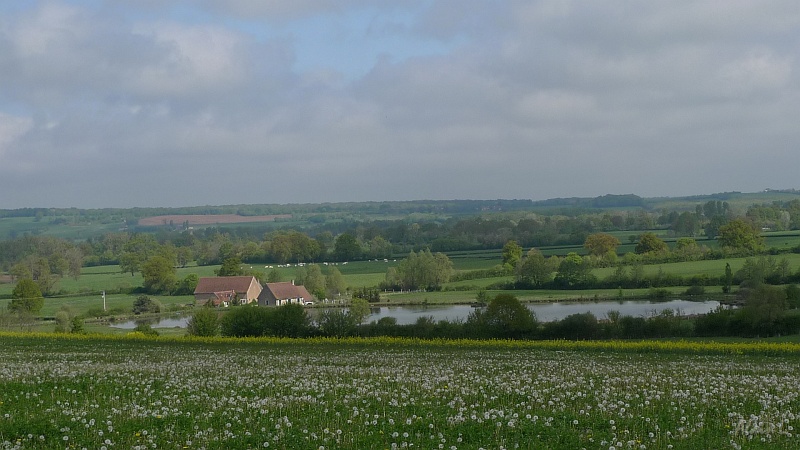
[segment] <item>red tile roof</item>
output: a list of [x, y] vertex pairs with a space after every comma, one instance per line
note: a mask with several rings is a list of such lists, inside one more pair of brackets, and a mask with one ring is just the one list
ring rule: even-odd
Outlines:
[[194, 294], [211, 294], [224, 291], [234, 291], [238, 294], [242, 294], [247, 293], [251, 285], [254, 281], [258, 283], [252, 276], [233, 276], [229, 277], [203, 277], [199, 278]]
[[276, 283], [267, 283], [264, 287], [264, 289], [268, 289], [277, 300], [284, 300], [289, 299], [302, 298], [306, 301], [312, 301], [314, 298], [307, 290], [304, 286], [295, 285], [291, 282], [280, 282]]

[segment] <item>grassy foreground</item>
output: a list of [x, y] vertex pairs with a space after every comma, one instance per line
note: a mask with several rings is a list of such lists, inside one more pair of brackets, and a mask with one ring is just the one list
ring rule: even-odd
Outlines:
[[800, 420], [800, 398], [797, 393], [800, 346], [793, 344], [729, 344], [673, 342], [430, 342], [390, 339], [315, 340], [147, 338], [0, 334], [0, 448], [243, 448], [459, 448], [632, 448], [641, 449], [748, 448], [798, 448], [800, 441], [794, 432]]

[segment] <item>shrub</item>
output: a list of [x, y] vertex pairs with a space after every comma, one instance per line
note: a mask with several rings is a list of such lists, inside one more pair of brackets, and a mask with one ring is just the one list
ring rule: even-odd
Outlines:
[[139, 332], [147, 336], [159, 336], [158, 332], [152, 328], [150, 324], [146, 322], [139, 322], [134, 329], [135, 332]]
[[220, 320], [220, 331], [223, 336], [242, 337], [253, 337], [264, 336], [268, 334], [271, 309], [250, 305], [232, 308], [224, 314]]
[[692, 285], [685, 291], [684, 292], [685, 295], [690, 296], [695, 296], [704, 295], [705, 293], [705, 289], [703, 286], [699, 285]]
[[201, 307], [192, 315], [187, 324], [187, 331], [189, 335], [196, 336], [216, 336], [219, 332], [219, 324], [218, 313], [209, 307]]
[[268, 319], [268, 333], [280, 337], [290, 337], [295, 338], [304, 337], [308, 335], [310, 331], [310, 319], [304, 307], [298, 304], [285, 304], [269, 311], [272, 313], [267, 315]]
[[150, 313], [160, 313], [162, 309], [161, 303], [154, 299], [146, 295], [141, 295], [134, 301], [133, 308], [133, 313], [139, 315], [137, 314]]
[[358, 324], [355, 318], [347, 312], [340, 309], [329, 309], [322, 312], [318, 320], [319, 329], [322, 334], [326, 336], [337, 337], [353, 336], [356, 332]]
[[648, 292], [648, 298], [653, 299], [661, 300], [665, 299], [669, 297], [670, 293], [667, 289], [657, 288], [651, 288]]
[[85, 334], [86, 332], [84, 328], [84, 320], [80, 317], [77, 316], [72, 318], [71, 323], [70, 333], [77, 334]]
[[69, 314], [65, 311], [57, 311], [55, 318], [56, 325], [55, 326], [55, 333], [66, 333], [68, 329], [70, 323], [70, 319]]

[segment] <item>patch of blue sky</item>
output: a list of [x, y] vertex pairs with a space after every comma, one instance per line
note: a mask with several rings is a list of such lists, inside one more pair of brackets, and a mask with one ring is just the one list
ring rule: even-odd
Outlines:
[[22, 11], [33, 9], [39, 2], [34, 0], [16, 0], [14, 1], [8, 1], [0, 2], [0, 13], [7, 14], [12, 13], [16, 13]]
[[33, 108], [29, 105], [14, 101], [7, 101], [0, 96], [0, 114], [7, 114], [12, 116], [21, 117], [28, 117], [33, 116], [35, 112]]
[[365, 75], [383, 58], [395, 64], [411, 58], [446, 54], [464, 42], [457, 39], [446, 42], [415, 32], [415, 11], [395, 10], [384, 12], [376, 10], [361, 9], [306, 17], [282, 24], [268, 23], [261, 21], [226, 20], [225, 25], [253, 36], [260, 41], [281, 40], [289, 42], [292, 46], [295, 58], [294, 70], [299, 73], [322, 70], [332, 70], [342, 75], [345, 80], [353, 81]]
[[[346, 81], [357, 80], [371, 71], [380, 60], [398, 64], [411, 58], [446, 54], [464, 43], [462, 39], [441, 40], [419, 31], [417, 25], [429, 5], [426, 1], [327, 11], [320, 11], [291, 19], [271, 20], [265, 17], [243, 18], [211, 11], [194, 2], [179, 1], [171, 2], [150, 2], [94, 0], [65, 0], [69, 4], [90, 10], [107, 12], [128, 22], [171, 21], [188, 25], [211, 25], [218, 26], [248, 35], [261, 42], [273, 40], [284, 41], [290, 45], [294, 54], [294, 72], [301, 73], [319, 71], [334, 71]], [[0, 12], [13, 13], [33, 9], [43, 4], [36, 0], [16, 0], [12, 2], [0, 2]]]

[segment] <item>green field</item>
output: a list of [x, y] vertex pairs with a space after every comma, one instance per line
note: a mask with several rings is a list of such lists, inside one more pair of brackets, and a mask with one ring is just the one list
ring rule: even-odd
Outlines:
[[[730, 258], [719, 260], [708, 260], [645, 265], [644, 270], [645, 274], [656, 274], [660, 270], [667, 274], [689, 277], [696, 275], [720, 276], [724, 274], [726, 263], [729, 263], [733, 272], [739, 270], [745, 262], [746, 258]], [[792, 271], [796, 271], [800, 265], [800, 254], [793, 254], [777, 255], [773, 257], [777, 260], [785, 258], [789, 263]], [[601, 279], [606, 277], [611, 274], [614, 270], [613, 268], [604, 268], [600, 269], [596, 269], [592, 272]]]
[[95, 222], [89, 223], [75, 223], [72, 217], [64, 216], [60, 216], [56, 219], [63, 219], [66, 223], [57, 225], [50, 223], [51, 217], [47, 217], [40, 221], [36, 221], [34, 217], [10, 217], [0, 218], [0, 239], [8, 239], [28, 233], [28, 234], [52, 236], [58, 237], [70, 240], [84, 240], [90, 237], [118, 231], [122, 225], [120, 222], [108, 223]]
[[[62, 278], [55, 289], [68, 295], [46, 299], [42, 317], [53, 317], [58, 310], [65, 306], [76, 314], [86, 315], [89, 310], [101, 306], [100, 291], [107, 291], [107, 309], [118, 311], [129, 311], [137, 295], [117, 294], [142, 285], [143, 280], [140, 274], [121, 273], [118, 266], [85, 267], [77, 280], [68, 277]], [[384, 293], [382, 297], [390, 303], [468, 303], [474, 301], [478, 290], [488, 288], [497, 283], [512, 281], [514, 277], [510, 276], [482, 278], [446, 283], [443, 292]], [[745, 258], [730, 258], [721, 260], [709, 260], [645, 265], [644, 270], [645, 275], [654, 275], [660, 272], [687, 278], [697, 275], [721, 277], [728, 262], [735, 273], [744, 264]], [[397, 260], [359, 261], [335, 265], [320, 265], [324, 274], [335, 266], [343, 275], [346, 284], [351, 288], [376, 286], [385, 279], [387, 269], [398, 264]], [[615, 289], [565, 290], [508, 291], [524, 301], [538, 301], [601, 298], [617, 298], [620, 292]], [[489, 269], [500, 264], [500, 250], [490, 251], [456, 252], [449, 254], [457, 271]], [[245, 269], [265, 273], [276, 270], [283, 281], [295, 280], [302, 268], [295, 266], [253, 265], [244, 265]], [[179, 280], [192, 273], [202, 276], [214, 276], [219, 266], [201, 266], [192, 265], [177, 270]], [[174, 309], [191, 303], [191, 297], [154, 296], [167, 307]], [[791, 272], [796, 272], [800, 266], [800, 254], [790, 253], [773, 257], [789, 261]], [[0, 308], [5, 308], [13, 288], [13, 283], [0, 284], [0, 303]], [[629, 298], [647, 296], [648, 289], [627, 289], [622, 295]], [[615, 268], [600, 268], [592, 272], [601, 280], [612, 274]], [[679, 294], [686, 290], [686, 285], [666, 288], [672, 294]], [[720, 292], [715, 287], [708, 287], [707, 292]], [[780, 237], [784, 239], [794, 239], [793, 235]], [[492, 296], [500, 291], [490, 291]]]
[[787, 449], [800, 447], [800, 403], [797, 347], [783, 348], [783, 356], [763, 356], [755, 347], [620, 343], [605, 345], [602, 351], [581, 350], [573, 344], [548, 342], [524, 344], [458, 342], [457, 346], [393, 340], [352, 341], [190, 340], [150, 340], [16, 336], [0, 336], [0, 441], [3, 448], [38, 449], [68, 448], [343, 449], [435, 448], [458, 449], [498, 448], [549, 449], [608, 448], [683, 449], [712, 448]]

